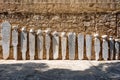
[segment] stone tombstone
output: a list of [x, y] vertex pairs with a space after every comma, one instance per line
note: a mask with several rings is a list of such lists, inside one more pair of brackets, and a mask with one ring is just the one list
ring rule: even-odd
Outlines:
[[93, 36], [95, 37], [94, 40], [94, 44], [95, 56], [95, 60], [99, 60], [100, 48], [100, 43], [99, 36], [100, 35], [96, 34]]
[[18, 33], [17, 26], [14, 26], [14, 29], [12, 31], [12, 43], [14, 50], [13, 56], [16, 61], [17, 59], [17, 51], [18, 39]]
[[38, 57], [39, 59], [43, 59], [43, 34], [41, 30], [38, 30], [37, 33], [37, 45]]
[[46, 58], [48, 61], [50, 53], [51, 42], [50, 31], [51, 33], [50, 29], [48, 29], [44, 32], [46, 32], [45, 39], [45, 44], [46, 54]]
[[25, 27], [23, 27], [21, 33], [21, 46], [22, 58], [24, 60], [26, 60], [26, 56], [27, 48], [27, 32]]
[[109, 39], [109, 46], [110, 54], [110, 58], [111, 60], [114, 59], [115, 46], [115, 42], [112, 36], [110, 36]]
[[52, 37], [52, 41], [53, 53], [53, 59], [58, 59], [59, 57], [59, 35], [57, 31], [55, 31], [51, 34], [54, 35]]
[[66, 55], [67, 47], [67, 39], [66, 34], [67, 33], [63, 32], [61, 34], [61, 46], [62, 58], [64, 61], [66, 59]]
[[104, 60], [108, 60], [108, 51], [109, 47], [108, 46], [107, 35], [103, 35], [102, 38], [103, 39], [102, 46], [102, 56]]
[[3, 55], [3, 59], [7, 59], [9, 57], [10, 45], [11, 31], [11, 26], [9, 22], [7, 21], [3, 22], [1, 25], [2, 29], [1, 34], [2, 32], [2, 43]]
[[84, 57], [84, 35], [80, 33], [78, 35], [78, 56], [79, 60], [82, 60]]
[[35, 54], [35, 33], [34, 29], [30, 29], [29, 34], [29, 50], [30, 60], [34, 60]]
[[118, 60], [120, 55], [120, 41], [119, 43], [120, 40], [119, 39], [115, 39], [115, 59]]
[[76, 46], [75, 48], [76, 44], [76, 34], [73, 32], [69, 32], [68, 35], [68, 42], [69, 54], [69, 58], [70, 60], [74, 60], [75, 58], [75, 50]]
[[92, 49], [92, 36], [88, 34], [86, 36], [86, 55], [89, 60], [91, 59]]

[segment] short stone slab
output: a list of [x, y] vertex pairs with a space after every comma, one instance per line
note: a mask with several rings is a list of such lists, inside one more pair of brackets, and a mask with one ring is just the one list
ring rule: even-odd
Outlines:
[[22, 58], [24, 60], [26, 60], [26, 56], [27, 48], [27, 32], [25, 27], [23, 27], [21, 33], [21, 46]]
[[108, 46], [107, 35], [103, 35], [102, 38], [103, 38], [102, 47], [102, 55], [104, 60], [108, 60], [108, 51], [109, 47]]
[[13, 48], [14, 51], [13, 56], [16, 61], [17, 59], [17, 54], [18, 50], [17, 52], [18, 39], [18, 31], [16, 26], [14, 26], [14, 29], [12, 31], [12, 43], [14, 50]]
[[70, 60], [74, 60], [75, 58], [75, 50], [76, 46], [75, 48], [76, 44], [76, 34], [72, 32], [68, 33], [68, 40], [69, 52], [69, 58]]
[[29, 50], [30, 60], [34, 60], [35, 54], [35, 33], [33, 29], [30, 29], [29, 36]]
[[67, 33], [63, 32], [61, 34], [61, 46], [62, 58], [64, 61], [66, 59], [66, 55], [67, 47], [67, 39], [66, 34]]
[[84, 35], [80, 33], [78, 35], [78, 56], [79, 60], [82, 60], [84, 57]]
[[56, 32], [53, 32], [52, 36], [53, 34], [52, 38], [52, 42], [53, 52], [53, 59], [58, 59], [59, 55], [59, 37], [58, 32], [54, 31]]
[[38, 30], [37, 33], [37, 49], [38, 57], [39, 59], [43, 59], [43, 43], [44, 45], [43, 40], [43, 35], [41, 30]]
[[86, 55], [89, 60], [91, 59], [92, 49], [92, 36], [88, 34], [86, 36]]
[[99, 60], [100, 50], [100, 43], [99, 36], [100, 35], [96, 34], [93, 36], [95, 37], [94, 40], [94, 45], [95, 55], [95, 59], [98, 60]]
[[10, 49], [10, 45], [11, 31], [11, 26], [9, 22], [7, 21], [3, 22], [1, 25], [2, 29], [1, 33], [2, 31], [2, 43], [3, 55], [3, 59], [7, 59], [9, 56]]

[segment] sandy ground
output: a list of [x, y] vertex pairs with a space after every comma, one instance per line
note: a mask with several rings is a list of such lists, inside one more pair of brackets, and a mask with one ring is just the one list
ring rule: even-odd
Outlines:
[[36, 60], [32, 61], [28, 60], [29, 61], [24, 61], [6, 60], [0, 60], [0, 80], [120, 80], [120, 61], [85, 61], [73, 60], [75, 61], [67, 60]]

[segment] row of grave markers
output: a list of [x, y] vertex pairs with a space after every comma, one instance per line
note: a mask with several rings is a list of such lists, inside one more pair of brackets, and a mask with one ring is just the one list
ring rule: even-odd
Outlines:
[[[35, 55], [36, 41], [37, 41], [37, 52], [39, 59], [43, 59], [43, 51], [46, 50], [46, 57], [47, 61], [49, 59], [50, 51], [51, 47], [52, 47], [53, 55], [53, 59], [57, 59], [59, 57], [60, 39], [61, 41], [61, 47], [62, 59], [65, 60], [67, 51], [67, 45], [68, 47], [69, 59], [72, 60], [76, 59], [75, 58], [76, 48], [78, 48], [78, 56], [79, 60], [85, 59], [84, 58], [85, 53], [89, 61], [90, 59], [91, 61], [92, 53], [92, 36], [88, 34], [86, 36], [80, 33], [77, 35], [73, 32], [69, 32], [67, 37], [65, 32], [61, 32], [61, 39], [57, 31], [54, 31], [51, 37], [51, 33], [50, 30], [46, 30], [45, 39], [44, 38], [42, 30], [38, 30], [37, 33], [37, 40], [36, 40], [35, 36], [36, 34], [34, 30], [32, 29], [31, 28], [28, 35], [27, 32], [27, 31], [25, 27], [23, 27], [20, 33], [20, 42], [21, 46], [22, 58], [24, 60], [26, 60], [26, 54], [28, 47], [29, 49], [30, 60], [34, 60]], [[115, 39], [115, 40], [110, 36], [108, 41], [107, 39], [107, 35], [103, 35], [102, 38], [102, 46], [98, 34], [95, 34], [94, 37], [94, 44], [95, 60], [99, 60], [100, 56], [100, 52], [102, 49], [102, 57], [104, 60], [108, 60], [109, 56], [109, 52], [110, 54], [110, 58], [112, 61], [115, 54], [115, 59], [118, 60], [120, 55], [120, 44], [119, 39]], [[10, 38], [12, 37], [12, 44], [14, 49], [13, 53], [14, 55], [14, 59], [17, 60], [18, 50], [17, 51], [18, 43], [18, 32], [17, 27], [14, 27], [14, 28], [11, 33], [11, 26], [9, 22], [7, 21], [6, 21], [1, 24], [2, 30], [2, 43], [3, 59], [7, 59], [9, 57], [10, 47]], [[44, 47], [44, 41], [45, 43], [45, 50]], [[28, 36], [30, 37], [28, 39], [27, 35]], [[29, 46], [26, 45], [30, 44], [29, 45]], [[77, 44], [76, 42], [77, 39]], [[12, 36], [11, 35], [12, 32]], [[52, 45], [51, 44], [52, 41]]]

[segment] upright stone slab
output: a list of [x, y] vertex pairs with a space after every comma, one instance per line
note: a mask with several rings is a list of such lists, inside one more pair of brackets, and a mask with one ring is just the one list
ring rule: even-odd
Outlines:
[[76, 46], [75, 48], [76, 44], [76, 34], [72, 32], [68, 33], [68, 40], [69, 52], [69, 58], [70, 60], [74, 60], [75, 58], [75, 50]]
[[59, 37], [58, 32], [54, 31], [56, 32], [53, 32], [52, 36], [53, 34], [52, 39], [53, 51], [53, 59], [58, 59], [59, 55]]
[[27, 32], [25, 27], [23, 27], [21, 33], [21, 46], [22, 58], [24, 60], [26, 60], [26, 56], [27, 48]]
[[29, 36], [29, 50], [30, 60], [34, 60], [35, 54], [35, 33], [33, 29], [30, 29]]
[[102, 47], [102, 55], [104, 60], [108, 60], [108, 51], [109, 47], [108, 46], [107, 35], [103, 35], [102, 38], [103, 38]]
[[94, 41], [94, 45], [95, 55], [95, 59], [98, 60], [99, 60], [100, 48], [100, 43], [99, 36], [100, 35], [96, 34], [93, 36], [95, 37]]
[[38, 30], [37, 35], [37, 47], [38, 57], [39, 59], [43, 59], [43, 35], [41, 30]]
[[78, 57], [81, 61], [84, 57], [84, 35], [80, 33], [78, 35]]
[[61, 46], [62, 58], [64, 61], [66, 59], [66, 55], [67, 45], [67, 38], [64, 31], [63, 33], [62, 31], [61, 36]]
[[15, 25], [14, 28], [12, 31], [12, 43], [14, 50], [13, 56], [16, 61], [17, 59], [17, 51], [18, 39], [18, 34], [17, 27]]
[[120, 55], [120, 41], [119, 43], [120, 40], [119, 39], [115, 39], [115, 59], [118, 60]]
[[87, 34], [86, 37], [86, 55], [89, 60], [91, 59], [92, 49], [92, 36]]
[[3, 58], [6, 59], [9, 57], [10, 45], [11, 31], [11, 26], [9, 22], [7, 21], [3, 22], [1, 25], [2, 29], [1, 33], [2, 31], [2, 44], [3, 54]]
[[45, 44], [46, 54], [46, 59], [48, 60], [49, 59], [50, 51], [51, 43], [50, 30], [46, 30], [45, 40]]
[[112, 36], [110, 36], [109, 40], [109, 44], [110, 54], [110, 58], [111, 60], [114, 59], [115, 48], [115, 44], [114, 40]]

